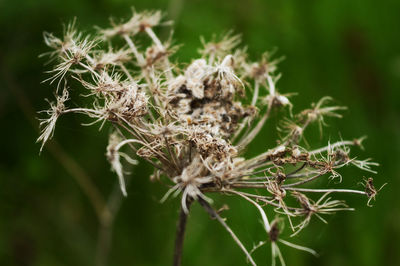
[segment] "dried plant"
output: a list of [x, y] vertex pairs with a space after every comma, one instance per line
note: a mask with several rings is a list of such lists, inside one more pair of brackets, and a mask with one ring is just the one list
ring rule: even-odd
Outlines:
[[[138, 13], [134, 11], [129, 21], [118, 23], [112, 21], [112, 28], [98, 30], [95, 36], [85, 35], [77, 31], [74, 22], [66, 27], [63, 38], [59, 38], [49, 33], [44, 33], [45, 43], [54, 50], [48, 54], [55, 64], [47, 81], [56, 85], [56, 103], [50, 103], [50, 109], [44, 112], [49, 116], [41, 121], [42, 132], [38, 140], [43, 144], [52, 137], [57, 119], [67, 113], [85, 114], [93, 120], [89, 125], [109, 123], [113, 128], [106, 154], [112, 169], [118, 177], [122, 193], [127, 196], [124, 178], [124, 164], [137, 164], [131, 156], [137, 156], [154, 166], [153, 180], [163, 179], [170, 187], [161, 201], [180, 196], [181, 202], [181, 213], [178, 225], [174, 259], [174, 265], [180, 265], [186, 220], [192, 203], [197, 202], [228, 231], [245, 254], [250, 264], [256, 265], [251, 252], [267, 243], [271, 244], [273, 266], [276, 257], [285, 265], [278, 243], [316, 255], [314, 250], [281, 239], [280, 235], [283, 216], [287, 218], [293, 235], [297, 235], [315, 217], [326, 223], [323, 215], [343, 210], [352, 210], [343, 201], [330, 199], [332, 195], [340, 193], [353, 193], [366, 196], [369, 204], [379, 191], [374, 188], [372, 177], [365, 180], [365, 190], [357, 190], [330, 188], [343, 180], [339, 170], [343, 166], [352, 165], [375, 174], [371, 167], [378, 165], [368, 160], [363, 161], [350, 157], [350, 146], [360, 146], [364, 138], [347, 141], [342, 140], [318, 149], [308, 150], [304, 147], [313, 146], [304, 142], [304, 133], [310, 124], [315, 123], [319, 125], [321, 133], [327, 117], [341, 117], [340, 111], [345, 107], [331, 105], [330, 97], [324, 97], [308, 109], [293, 115], [290, 94], [279, 94], [276, 84], [280, 76], [276, 68], [281, 59], [273, 59], [273, 53], [264, 53], [258, 62], [250, 62], [244, 49], [236, 48], [240, 42], [240, 36], [229, 33], [221, 38], [214, 38], [211, 42], [202, 41], [201, 57], [187, 65], [170, 60], [177, 49], [170, 39], [163, 43], [153, 30], [157, 26], [167, 25], [159, 11]], [[253, 205], [259, 211], [266, 234], [264, 239], [250, 251], [243, 244], [212, 205], [211, 195], [216, 193], [237, 196]], [[245, 154], [246, 148], [254, 140], [270, 117], [279, 112], [281, 119], [278, 125], [281, 138], [277, 140], [277, 145], [256, 156], [249, 158]], [[70, 79], [78, 81], [82, 86], [84, 96], [92, 102], [87, 106], [68, 107]], [[303, 186], [318, 179], [327, 188], [304, 188]], [[272, 221], [266, 214], [268, 208], [277, 214]], [[321, 194], [318, 200], [311, 199], [311, 194]], [[298, 201], [297, 207], [291, 200], [290, 196]]]

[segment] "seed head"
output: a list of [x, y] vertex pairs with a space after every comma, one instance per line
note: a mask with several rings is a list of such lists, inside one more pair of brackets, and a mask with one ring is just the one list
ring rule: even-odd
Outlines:
[[[372, 173], [377, 164], [368, 160], [360, 160], [350, 156], [350, 146], [361, 146], [362, 138], [355, 141], [341, 140], [316, 149], [314, 140], [304, 141], [308, 126], [314, 123], [319, 125], [321, 134], [328, 118], [341, 118], [344, 107], [331, 105], [331, 97], [324, 97], [307, 109], [294, 114], [291, 93], [281, 93], [277, 84], [281, 76], [278, 72], [278, 64], [283, 58], [274, 59], [273, 52], [265, 52], [258, 61], [250, 61], [247, 55], [247, 48], [239, 48], [240, 36], [229, 33], [219, 38], [214, 37], [208, 42], [203, 39], [200, 54], [185, 64], [173, 60], [172, 55], [178, 51], [171, 38], [165, 41], [159, 39], [155, 27], [170, 24], [163, 21], [163, 14], [158, 11], [133, 12], [131, 19], [117, 23], [112, 20], [110, 28], [98, 30], [96, 36], [91, 37], [77, 31], [74, 22], [67, 27], [61, 39], [50, 33], [44, 33], [45, 42], [53, 51], [48, 54], [55, 64], [47, 80], [51, 84], [58, 80], [56, 88], [56, 103], [50, 102], [50, 109], [45, 112], [49, 117], [41, 120], [42, 130], [38, 140], [44, 145], [53, 135], [56, 122], [61, 115], [69, 113], [85, 114], [93, 121], [87, 125], [100, 124], [100, 130], [106, 122], [115, 130], [110, 135], [106, 153], [112, 171], [116, 173], [123, 195], [127, 195], [125, 163], [138, 164], [131, 155], [139, 157], [155, 168], [151, 180], [159, 180], [169, 186], [162, 200], [180, 196], [183, 214], [188, 213], [190, 203], [197, 201], [225, 227], [253, 265], [252, 252], [266, 243], [271, 243], [273, 264], [276, 257], [285, 264], [277, 243], [317, 255], [314, 250], [281, 239], [283, 219], [277, 217], [270, 225], [268, 217], [273, 212], [284, 215], [289, 222], [292, 235], [297, 234], [306, 227], [314, 216], [325, 222], [321, 215], [329, 214], [343, 210], [351, 210], [343, 201], [330, 198], [337, 192], [367, 195], [369, 204], [379, 191], [375, 189], [371, 178], [364, 181], [365, 191], [331, 188], [337, 184], [318, 182], [323, 188], [306, 188], [308, 184], [325, 177], [341, 182], [343, 178], [340, 168], [351, 165]], [[225, 222], [213, 208], [211, 195], [216, 194], [236, 196], [250, 203], [258, 209], [267, 235], [250, 253]], [[81, 84], [82, 96], [91, 103], [84, 106], [65, 107], [65, 103], [69, 98], [67, 83], [71, 78]], [[277, 122], [278, 134], [269, 131], [259, 135], [265, 124]], [[265, 151], [255, 156], [249, 145], [258, 137], [257, 142]], [[297, 206], [290, 201], [288, 194], [297, 199]], [[57, 89], [64, 83], [64, 91], [59, 95]], [[264, 141], [276, 135], [280, 136], [274, 141]], [[312, 195], [323, 193], [318, 199], [313, 200]], [[269, 147], [264, 143], [276, 143]]]

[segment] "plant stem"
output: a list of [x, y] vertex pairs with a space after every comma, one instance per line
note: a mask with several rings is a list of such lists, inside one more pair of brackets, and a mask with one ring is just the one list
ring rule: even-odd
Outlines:
[[[179, 219], [177, 226], [176, 234], [175, 247], [173, 261], [173, 266], [180, 266], [181, 264], [182, 259], [183, 249], [184, 238], [187, 221], [188, 213], [185, 212], [181, 205]], [[191, 198], [188, 198], [186, 204], [188, 211], [193, 201]]]
[[[122, 204], [123, 200], [123, 195], [121, 192], [119, 182], [117, 181], [110, 195], [105, 209], [99, 223], [99, 227], [97, 245], [96, 249], [95, 266], [104, 266], [108, 265], [108, 259], [111, 247], [112, 242], [114, 222]], [[130, 180], [130, 176], [127, 176], [126, 185], [129, 186]]]
[[248, 260], [252, 266], [256, 266], [256, 264], [253, 259], [251, 255], [247, 250], [239, 239], [232, 230], [226, 223], [222, 217], [212, 208], [208, 202], [201, 198], [198, 198], [198, 201], [203, 208], [205, 209], [212, 219], [214, 219], [218, 220], [221, 224], [229, 233], [233, 239], [242, 250], [245, 254]]

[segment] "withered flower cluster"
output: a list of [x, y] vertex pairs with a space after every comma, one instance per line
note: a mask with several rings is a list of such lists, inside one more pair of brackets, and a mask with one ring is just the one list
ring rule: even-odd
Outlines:
[[[326, 117], [341, 117], [340, 112], [344, 107], [329, 105], [332, 99], [324, 97], [308, 109], [293, 115], [289, 96], [278, 92], [276, 84], [280, 76], [276, 69], [280, 59], [273, 59], [273, 53], [264, 53], [258, 61], [252, 62], [248, 59], [245, 48], [237, 48], [241, 37], [230, 33], [219, 39], [215, 38], [208, 42], [204, 42], [199, 57], [188, 64], [171, 61], [171, 57], [177, 49], [170, 39], [163, 43], [154, 32], [154, 27], [166, 25], [160, 12], [146, 12], [138, 13], [134, 11], [132, 16], [127, 22], [113, 23], [110, 29], [99, 29], [95, 36], [84, 35], [76, 30], [74, 22], [65, 28], [63, 39], [45, 32], [45, 43], [54, 50], [48, 54], [55, 63], [48, 81], [56, 86], [56, 103], [50, 103], [50, 109], [46, 111], [48, 118], [42, 120], [43, 131], [38, 140], [44, 144], [53, 134], [57, 118], [68, 113], [79, 113], [89, 116], [95, 124], [109, 123], [113, 129], [106, 154], [112, 169], [118, 176], [122, 194], [127, 195], [124, 176], [124, 164], [137, 164], [131, 156], [138, 156], [154, 166], [153, 180], [163, 179], [170, 186], [162, 200], [172, 197], [181, 197], [181, 218], [187, 215], [192, 202], [198, 201], [209, 214], [218, 220], [230, 234], [246, 255], [249, 263], [256, 266], [251, 253], [266, 242], [271, 244], [273, 265], [277, 257], [284, 264], [278, 243], [314, 254], [314, 250], [280, 239], [281, 225], [285, 216], [294, 235], [298, 234], [314, 216], [326, 223], [323, 215], [343, 210], [353, 210], [340, 200], [332, 200], [331, 195], [338, 193], [354, 193], [366, 196], [369, 202], [378, 194], [371, 177], [365, 181], [365, 190], [338, 189], [327, 187], [336, 185], [343, 179], [338, 169], [349, 164], [375, 174], [371, 167], [378, 165], [368, 160], [359, 160], [350, 156], [350, 146], [361, 146], [362, 138], [349, 141], [342, 140], [314, 150], [308, 150], [309, 145], [302, 141], [304, 133], [310, 124], [318, 123], [322, 131]], [[248, 250], [214, 208], [210, 196], [214, 193], [237, 196], [253, 205], [259, 210], [266, 233], [265, 240]], [[272, 114], [278, 114], [284, 114], [278, 124], [284, 136], [276, 141], [277, 145], [256, 156], [249, 158], [245, 156], [246, 147], [254, 140]], [[83, 95], [92, 101], [89, 106], [68, 106], [69, 88], [67, 81], [76, 79], [82, 86]], [[307, 184], [324, 178], [327, 188], [305, 188]], [[177, 236], [177, 248], [182, 245], [183, 233]], [[276, 213], [273, 220], [267, 216], [267, 209]], [[179, 265], [179, 253], [175, 259], [175, 265]], [[180, 224], [178, 229], [181, 233], [185, 224]], [[338, 182], [328, 182], [331, 178]]]

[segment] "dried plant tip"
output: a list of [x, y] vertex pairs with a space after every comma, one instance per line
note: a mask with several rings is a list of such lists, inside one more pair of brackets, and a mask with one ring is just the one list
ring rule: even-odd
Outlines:
[[371, 203], [370, 205], [371, 200], [375, 200], [376, 196], [378, 193], [387, 183], [383, 184], [378, 190], [376, 189], [373, 183], [373, 178], [370, 177], [370, 178], [364, 180], [365, 192], [368, 198], [367, 206], [372, 207]]
[[230, 31], [218, 39], [215, 35], [212, 38], [210, 42], [206, 42], [203, 37], [202, 39], [201, 37], [201, 41], [203, 45], [203, 48], [199, 50], [200, 54], [204, 57], [209, 57], [209, 63], [213, 63], [215, 59], [223, 57], [230, 53], [234, 48], [240, 44], [241, 40], [241, 36], [239, 35], [234, 35], [232, 31]]
[[138, 163], [137, 161], [132, 159], [126, 154], [119, 151], [119, 149], [121, 146], [121, 140], [120, 136], [116, 133], [112, 133], [109, 138], [109, 143], [107, 147], [107, 149], [106, 156], [111, 165], [111, 169], [117, 174], [122, 194], [127, 197], [127, 194], [123, 169], [120, 159], [121, 156], [125, 158], [129, 163], [134, 165]]
[[274, 220], [271, 224], [271, 227], [269, 232], [268, 233], [269, 237], [271, 242], [276, 242], [278, 240], [280, 232], [279, 230], [277, 221]]
[[41, 113], [46, 113], [49, 117], [44, 119], [40, 119], [40, 124], [43, 128], [40, 135], [37, 140], [37, 142], [42, 142], [41, 149], [40, 147], [40, 152], [41, 152], [46, 142], [50, 139], [51, 139], [54, 133], [56, 122], [59, 117], [63, 112], [65, 110], [65, 106], [64, 103], [68, 100], [69, 94], [67, 89], [65, 85], [63, 92], [61, 96], [56, 96], [56, 103], [54, 104], [53, 102], [49, 102], [50, 106], [50, 110], [41, 111]]

